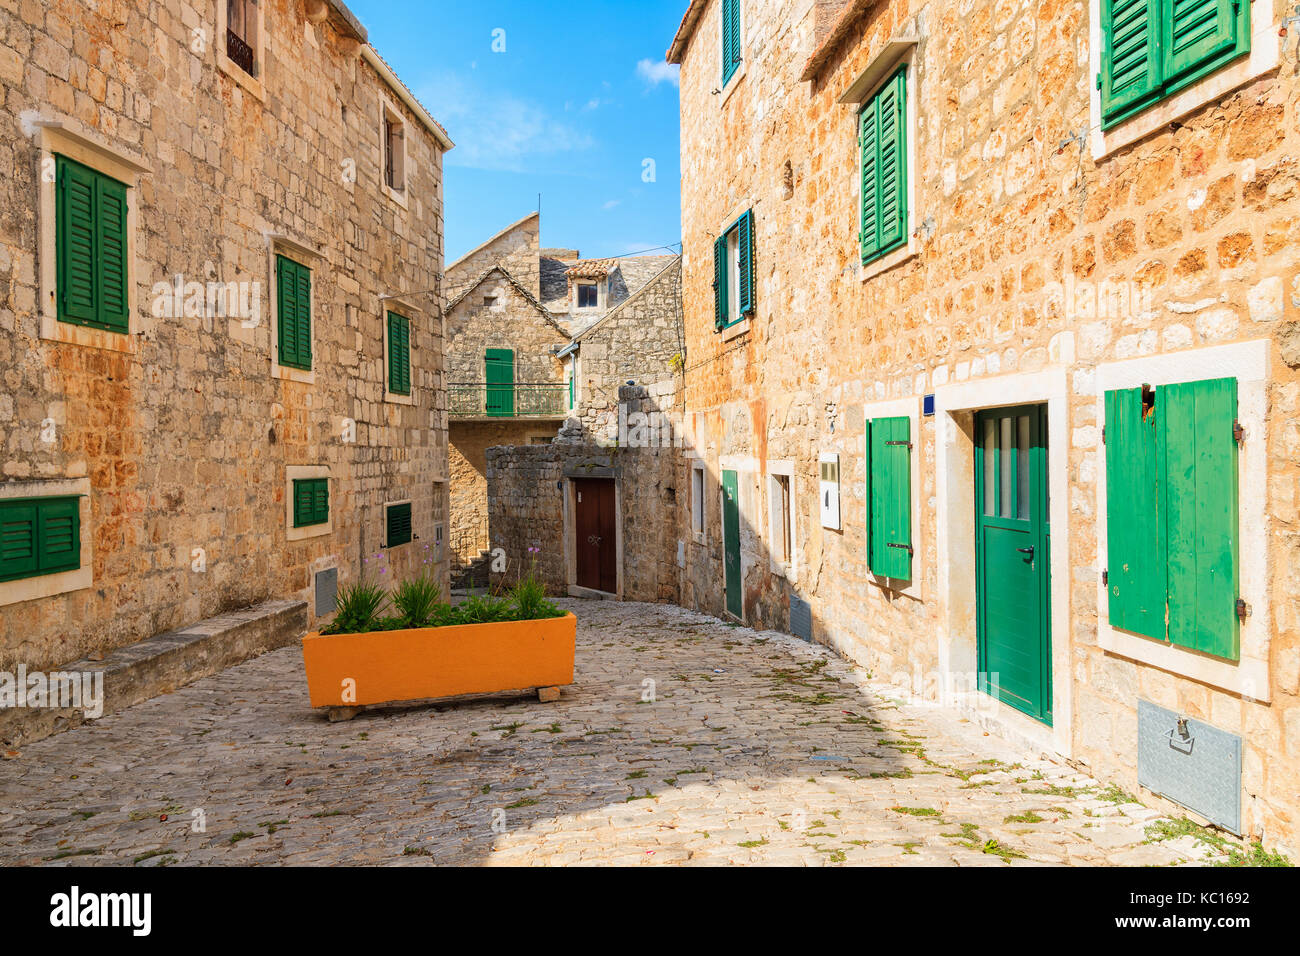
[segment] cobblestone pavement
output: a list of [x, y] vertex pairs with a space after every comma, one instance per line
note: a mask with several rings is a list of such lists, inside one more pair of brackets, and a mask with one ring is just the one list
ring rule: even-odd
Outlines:
[[[364, 714], [353, 722], [330, 724], [308, 708], [300, 651], [284, 649], [82, 728], [29, 745], [0, 763], [0, 862], [4, 864], [682, 864], [907, 865], [1170, 864], [1203, 861], [1223, 851], [1195, 835], [1181, 834], [1157, 813], [1059, 763], [1025, 754], [948, 711], [905, 703], [823, 648], [736, 627], [671, 606], [565, 601], [579, 615], [577, 680], [558, 703], [500, 696], [438, 707], [396, 708]], [[201, 814], [207, 832], [194, 831], [195, 814]]]

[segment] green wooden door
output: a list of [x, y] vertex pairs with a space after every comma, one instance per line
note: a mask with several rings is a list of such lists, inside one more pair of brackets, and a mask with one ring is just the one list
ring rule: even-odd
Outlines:
[[1044, 405], [983, 411], [976, 416], [976, 540], [978, 655], [981, 689], [1049, 726], [1052, 721], [1050, 630], [1050, 533], [1048, 517], [1047, 432]]
[[723, 534], [726, 604], [728, 612], [740, 619], [742, 615], [740, 538], [737, 472], [723, 470], [722, 475], [723, 505]]
[[493, 417], [514, 417], [514, 351], [509, 349], [486, 349], [486, 407], [487, 415]]

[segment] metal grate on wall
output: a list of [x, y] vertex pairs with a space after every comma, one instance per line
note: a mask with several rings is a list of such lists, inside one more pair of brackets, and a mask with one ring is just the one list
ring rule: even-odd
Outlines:
[[790, 628], [793, 635], [809, 642], [813, 641], [813, 625], [811, 607], [810, 603], [796, 595], [792, 594], [790, 598]]
[[338, 577], [338, 568], [330, 568], [316, 573], [314, 578], [315, 590], [315, 616], [323, 616], [334, 613], [337, 609]]
[[1140, 785], [1192, 811], [1237, 835], [1241, 834], [1242, 738], [1144, 700], [1138, 700], [1138, 776]]

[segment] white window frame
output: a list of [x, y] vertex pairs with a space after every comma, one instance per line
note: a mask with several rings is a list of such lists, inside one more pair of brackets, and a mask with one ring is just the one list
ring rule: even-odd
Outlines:
[[[382, 94], [380, 98], [379, 147], [379, 177], [381, 192], [403, 209], [408, 209], [409, 155], [407, 128], [408, 124], [405, 117], [392, 100]], [[401, 143], [401, 154], [396, 161], [395, 168], [400, 174], [401, 186], [389, 186], [385, 174], [389, 146], [387, 132], [389, 123], [397, 123], [402, 130]]]
[[[768, 529], [770, 564], [772, 572], [784, 577], [793, 584], [798, 580], [798, 555], [799, 547], [797, 534], [796, 479], [793, 461], [767, 461]], [[785, 478], [788, 483], [788, 512], [785, 523], [781, 521], [779, 510], [781, 498], [780, 478]], [[777, 545], [787, 531], [789, 538], [789, 553], [784, 560], [778, 560]]]
[[[323, 271], [320, 267], [324, 261], [322, 254], [303, 241], [285, 235], [273, 234], [268, 236], [268, 262], [269, 278], [268, 313], [270, 317], [271, 375], [273, 379], [293, 381], [302, 384], [315, 384], [319, 354], [318, 347], [318, 332], [320, 317], [318, 313], [319, 289]], [[278, 334], [278, 284], [276, 272], [276, 259], [281, 255], [295, 261], [311, 270], [311, 335], [312, 369], [306, 370], [283, 366], [279, 363]]]
[[856, 256], [860, 281], [865, 281], [891, 270], [917, 256], [921, 250], [917, 217], [918, 150], [917, 145], [919, 81], [916, 65], [917, 39], [907, 36], [890, 41], [881, 52], [853, 82], [838, 101], [848, 107], [850, 134], [857, 154], [855, 180], [852, 190], [857, 209], [855, 217], [860, 238], [864, 226], [861, 197], [863, 172], [860, 142], [860, 115], [863, 107], [896, 73], [899, 67], [905, 67], [905, 93], [907, 212], [907, 242], [897, 249], [866, 264], [861, 263], [861, 244], [859, 239]]
[[80, 568], [56, 573], [0, 582], [0, 607], [7, 606], [93, 588], [93, 551], [94, 529], [92, 525], [91, 482], [88, 478], [0, 482], [0, 500], [4, 501], [34, 498], [79, 497]]
[[1102, 127], [1101, 94], [1095, 81], [1100, 72], [1105, 40], [1102, 29], [1101, 0], [1089, 0], [1090, 40], [1089, 44], [1090, 110], [1090, 149], [1095, 161], [1107, 156], [1202, 107], [1216, 102], [1232, 91], [1276, 69], [1280, 61], [1279, 21], [1272, 0], [1250, 0], [1250, 49], [1249, 53], [1105, 131]]
[[[333, 480], [330, 465], [287, 465], [285, 471], [285, 524], [288, 542], [294, 542], [332, 534], [337, 501], [336, 496], [336, 484]], [[301, 527], [294, 527], [294, 481], [325, 478], [329, 483], [329, 518], [324, 524]]]
[[[134, 354], [139, 352], [138, 288], [142, 278], [137, 252], [139, 177], [152, 171], [142, 157], [111, 144], [100, 136], [82, 129], [79, 123], [61, 118], [36, 120], [39, 155], [38, 180], [40, 291], [40, 334], [42, 340]], [[60, 154], [127, 185], [127, 279], [128, 333], [92, 328], [58, 321], [57, 258], [57, 183], [55, 154]]]
[[228, 0], [216, 0], [217, 14], [217, 35], [213, 39], [217, 68], [259, 101], [265, 101], [265, 89], [263, 81], [265, 58], [265, 13], [266, 0], [250, 0], [256, 11], [255, 33], [254, 41], [251, 45], [254, 51], [254, 65], [257, 76], [251, 76], [233, 61], [226, 52], [226, 35], [229, 27]]
[[1268, 572], [1269, 531], [1267, 457], [1267, 391], [1269, 371], [1269, 340], [1202, 348], [1103, 364], [1097, 367], [1096, 421], [1105, 422], [1105, 393], [1114, 390], [1233, 377], [1237, 379], [1238, 420], [1246, 430], [1238, 458], [1239, 592], [1253, 612], [1240, 627], [1240, 660], [1232, 662], [1204, 655], [1180, 646], [1111, 627], [1107, 587], [1100, 578], [1107, 562], [1108, 528], [1105, 445], [1098, 443], [1097, 478], [1097, 602], [1100, 646], [1107, 652], [1258, 701], [1271, 701], [1270, 671], [1271, 591]]
[[[922, 536], [922, 472], [921, 463], [922, 453], [920, 432], [922, 415], [921, 398], [914, 396], [909, 398], [868, 403], [863, 406], [864, 430], [866, 421], [879, 418], [906, 417], [909, 421], [909, 436], [913, 446], [909, 453], [911, 533], [912, 553], [912, 579], [907, 582], [897, 579], [878, 576], [870, 570], [866, 555], [864, 560], [869, 582], [879, 587], [920, 600], [925, 598], [923, 556], [925, 552]], [[866, 523], [870, 518], [870, 502], [866, 496], [865, 482], [862, 489], [864, 522], [862, 530], [865, 543]], [[864, 457], [864, 478], [869, 465], [866, 460], [865, 429], [859, 453]]]
[[[380, 319], [383, 344], [383, 385], [385, 402], [400, 405], [415, 406], [417, 393], [415, 356], [419, 310], [410, 305], [406, 300], [395, 298], [381, 299]], [[409, 367], [411, 383], [409, 396], [388, 391], [391, 380], [389, 364], [391, 354], [388, 315], [390, 310], [406, 318], [410, 324], [410, 354]]]
[[[739, 221], [741, 216], [755, 208], [755, 203], [746, 200], [731, 210], [729, 214], [714, 231], [714, 236], [725, 236], [727, 240], [728, 296], [728, 316], [739, 314]], [[722, 342], [726, 343], [749, 332], [757, 309], [746, 314], [738, 321], [733, 322], [721, 330]], [[754, 220], [754, 229], [757, 230], [757, 216]], [[757, 237], [753, 236], [753, 240], [757, 246]]]
[[[699, 545], [705, 545], [707, 540], [707, 523], [708, 517], [707, 508], [708, 488], [706, 463], [701, 460], [691, 461], [691, 524], [693, 541]], [[699, 484], [696, 488], [697, 475]]]

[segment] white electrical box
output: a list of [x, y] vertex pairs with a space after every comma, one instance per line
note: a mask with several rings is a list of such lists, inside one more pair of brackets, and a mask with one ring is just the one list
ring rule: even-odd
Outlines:
[[825, 453], [820, 456], [820, 493], [821, 523], [825, 529], [841, 530], [840, 486], [839, 455], [834, 453]]

